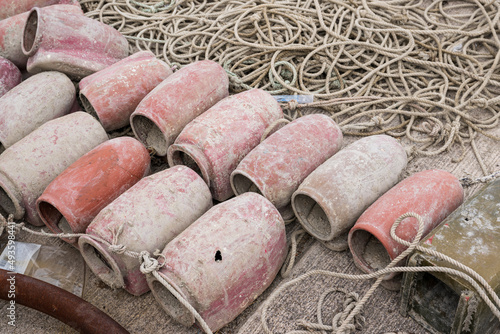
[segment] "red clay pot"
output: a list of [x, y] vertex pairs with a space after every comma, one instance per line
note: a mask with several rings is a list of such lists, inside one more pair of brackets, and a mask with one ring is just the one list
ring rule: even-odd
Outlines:
[[[0, 18], [0, 56], [4, 57], [12, 62], [21, 69], [25, 69], [29, 57], [24, 54], [22, 48], [22, 43], [24, 27], [29, 14], [29, 12], [25, 12], [2, 20]], [[54, 9], [79, 14], [84, 14], [78, 3], [75, 5], [57, 5], [46, 7], [42, 10], [50, 9], [50, 10]], [[0, 3], [6, 1], [4, 0], [0, 0]]]
[[[162, 252], [163, 266], [158, 273], [181, 294], [198, 312], [214, 333], [235, 318], [248, 306], [271, 284], [283, 263], [287, 253], [286, 237], [284, 223], [279, 213], [273, 205], [262, 196], [255, 193], [245, 193], [212, 208], [166, 246]], [[186, 326], [192, 326], [195, 322], [194, 317], [163, 285], [152, 276], [148, 275], [148, 282], [155, 298], [169, 315], [178, 322]]]
[[43, 222], [38, 215], [36, 208], [36, 201], [50, 183], [61, 173], [75, 161], [101, 143], [108, 139], [107, 135], [100, 123], [87, 113], [81, 112], [76, 112], [48, 122], [42, 125], [37, 129], [4, 151], [0, 156], [0, 207], [8, 214], [13, 214], [15, 219], [24, 219], [31, 224], [38, 226], [43, 226]]
[[[93, 272], [105, 283], [114, 288], [120, 287], [137, 296], [149, 291], [145, 275], [141, 273], [139, 260], [126, 255], [112, 252], [109, 248], [114, 238], [118, 238], [117, 244], [125, 246], [127, 250], [138, 252], [147, 251], [152, 254], [157, 250], [162, 249], [169, 242], [197, 219], [213, 205], [209, 190], [203, 180], [192, 170], [184, 166], [178, 166], [173, 168], [167, 169], [142, 179], [101, 211], [88, 227], [86, 231], [88, 236], [79, 237], [79, 244], [80, 250], [85, 260]], [[104, 244], [91, 237], [98, 236], [105, 240]]]
[[88, 18], [83, 15], [64, 12], [56, 10], [43, 10], [39, 8], [34, 8], [29, 13], [23, 33], [22, 46], [24, 54], [30, 57], [27, 63], [27, 72], [32, 73], [38, 73], [42, 71], [56, 70], [64, 73], [74, 79], [80, 79], [109, 66], [128, 56], [128, 44], [125, 38], [115, 29], [96, 20]]
[[10, 90], [21, 82], [22, 78], [21, 72], [19, 70], [12, 62], [0, 56], [0, 99], [4, 95]]
[[218, 64], [212, 61], [206, 60], [196, 62], [185, 67], [170, 76], [148, 94], [141, 102], [131, 116], [130, 121], [135, 136], [145, 145], [154, 149], [157, 155], [165, 157], [168, 148], [188, 123], [222, 99], [228, 96], [228, 78], [224, 69]]
[[[55, 233], [84, 233], [87, 227], [100, 211], [128, 189], [149, 173], [150, 165], [150, 156], [145, 147], [136, 139], [129, 137], [120, 137], [104, 142], [80, 158], [49, 184], [37, 201], [37, 208], [39, 215], [46, 226]], [[76, 246], [77, 238], [63, 239]]]
[[347, 248], [347, 233], [364, 210], [385, 192], [398, 182], [400, 176], [407, 163], [407, 158], [404, 148], [392, 137], [385, 135], [378, 135], [363, 138], [344, 148], [312, 172], [299, 187], [292, 197], [292, 205], [295, 213], [303, 228], [319, 240], [330, 241], [335, 239], [344, 241], [342, 249]]
[[37, 74], [27, 79], [15, 87], [3, 96], [0, 100], [0, 152], [14, 144], [46, 122], [53, 119], [67, 114], [72, 108], [75, 102], [76, 96], [74, 85], [68, 77], [61, 73], [52, 71]]
[[167, 77], [173, 73], [166, 63], [156, 58], [152, 52], [148, 51], [141, 51], [130, 56], [112, 65], [81, 80], [79, 84], [80, 92], [80, 99], [86, 111], [96, 116], [100, 121], [106, 131], [112, 131], [123, 127], [129, 124], [130, 116], [144, 97]]
[[[419, 214], [425, 223], [423, 236], [427, 234], [463, 202], [464, 196], [462, 187], [458, 179], [448, 172], [441, 170], [427, 170], [415, 174], [399, 183], [388, 191], [370, 206], [359, 218], [349, 233], [348, 243], [356, 265], [365, 272], [370, 273], [386, 267], [389, 263], [407, 248], [393, 240], [389, 233], [396, 219], [405, 213], [412, 212]], [[417, 218], [410, 217], [403, 220], [396, 230], [396, 233], [401, 239], [412, 242], [419, 228]], [[400, 282], [394, 281], [383, 286], [399, 290]], [[387, 276], [388, 280], [393, 278], [395, 274]]]
[[330, 117], [320, 114], [313, 114], [299, 118], [280, 129], [257, 146], [243, 159], [231, 175], [231, 186], [236, 195], [249, 191], [258, 192], [267, 198], [280, 212], [284, 220], [291, 220], [294, 216], [290, 202], [293, 193], [307, 176], [342, 147], [343, 136], [341, 130]]
[[72, 5], [80, 8], [80, 3], [76, 0], [0, 0], [0, 20], [3, 20], [9, 17], [26, 12], [30, 10], [35, 7], [43, 7], [58, 4]]
[[254, 148], [258, 145], [265, 130], [275, 121], [283, 117], [282, 111], [275, 99], [268, 93], [259, 89], [253, 89], [248, 91], [231, 96], [221, 101], [187, 125], [178, 137], [173, 145], [168, 149], [168, 161], [171, 166], [183, 164], [193, 168], [202, 176], [210, 188], [214, 199], [220, 201], [224, 201], [233, 195], [230, 182], [230, 176], [244, 157]]

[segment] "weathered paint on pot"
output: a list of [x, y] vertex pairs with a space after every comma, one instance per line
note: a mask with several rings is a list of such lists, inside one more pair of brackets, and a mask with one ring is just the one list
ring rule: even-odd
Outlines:
[[307, 176], [340, 149], [342, 145], [343, 136], [339, 127], [330, 117], [320, 114], [312, 114], [297, 119], [280, 129], [257, 146], [243, 159], [231, 175], [231, 186], [236, 195], [249, 191], [253, 191], [262, 194], [279, 210], [285, 220], [291, 219], [294, 215], [290, 203], [292, 195]]
[[141, 51], [130, 56], [102, 70], [84, 78], [79, 82], [80, 94], [80, 99], [86, 111], [96, 116], [100, 121], [106, 131], [110, 131], [118, 129], [128, 125], [130, 116], [144, 97], [167, 77], [173, 73], [166, 63], [156, 58], [152, 52], [148, 51]]
[[[25, 69], [29, 57], [24, 54], [22, 48], [22, 43], [24, 27], [29, 14], [29, 12], [23, 12], [23, 13], [1, 20], [0, 21], [0, 56], [4, 57], [12, 62], [21, 69]], [[84, 14], [79, 5], [56, 5], [42, 8], [42, 10], [58, 10], [80, 14]], [[1, 3], [4, 0], [0, 0]]]
[[[145, 275], [141, 273], [139, 260], [123, 254], [115, 253], [109, 249], [116, 237], [117, 244], [125, 246], [127, 250], [136, 252], [147, 251], [152, 254], [157, 250], [163, 249], [165, 245], [190, 225], [212, 206], [212, 201], [209, 189], [201, 178], [192, 170], [184, 166], [177, 166], [151, 175], [142, 179], [101, 211], [87, 228], [86, 232], [88, 236], [79, 237], [79, 244], [80, 250], [86, 262], [94, 273], [105, 283], [114, 288], [123, 288], [133, 295], [141, 295], [149, 290]], [[96, 241], [92, 236], [97, 236], [105, 240], [105, 242]]]
[[10, 90], [20, 83], [22, 79], [21, 71], [10, 61], [0, 56], [0, 99], [4, 95]]
[[228, 77], [224, 69], [218, 64], [209, 60], [196, 62], [184, 67], [170, 76], [149, 93], [140, 103], [131, 116], [130, 121], [135, 136], [148, 147], [153, 148], [158, 156], [166, 156], [168, 148], [175, 140], [185, 126], [190, 122], [222, 99], [228, 96]]
[[[150, 157], [146, 148], [136, 139], [129, 137], [118, 137], [101, 144], [83, 156], [75, 162], [49, 184], [37, 201], [38, 214], [46, 226], [55, 233], [84, 233], [88, 226], [101, 210], [150, 172]], [[74, 238], [64, 240], [76, 246], [78, 240]]]
[[[286, 237], [284, 223], [278, 211], [267, 199], [255, 193], [245, 193], [214, 207], [168, 244], [161, 252], [164, 265], [159, 271], [160, 276], [175, 288], [198, 312], [214, 333], [234, 319], [248, 306], [271, 284], [283, 263], [287, 253]], [[148, 282], [155, 298], [169, 315], [178, 322], [186, 326], [194, 325], [195, 320], [192, 314], [159, 282], [152, 275], [148, 275]]]
[[202, 176], [210, 188], [214, 199], [220, 201], [224, 201], [233, 195], [230, 182], [230, 176], [244, 157], [254, 148], [258, 145], [265, 130], [275, 121], [283, 117], [282, 111], [275, 99], [268, 93], [259, 89], [253, 89], [248, 91], [231, 96], [221, 101], [187, 125], [178, 137], [173, 145], [168, 149], [168, 161], [171, 166], [183, 164], [193, 168]]
[[5, 94], [0, 100], [0, 152], [16, 143], [44, 123], [48, 121], [67, 114], [72, 108], [75, 102], [76, 96], [75, 88], [72, 82], [66, 75], [53, 71], [35, 74], [24, 81]]
[[0, 0], [0, 21], [28, 11], [35, 7], [43, 7], [58, 4], [71, 5], [76, 6], [81, 9], [78, 0], [14, 0]]
[[[370, 273], [384, 268], [407, 248], [394, 240], [390, 235], [391, 228], [396, 220], [405, 213], [412, 212], [419, 214], [424, 220], [424, 230], [423, 235], [427, 234], [463, 202], [464, 195], [462, 187], [459, 181], [454, 175], [442, 170], [427, 170], [415, 174], [399, 183], [388, 191], [372, 204], [359, 218], [349, 233], [348, 240], [349, 247], [356, 265], [365, 272]], [[412, 242], [419, 228], [417, 219], [412, 216], [403, 220], [396, 230], [396, 233], [401, 239]], [[387, 276], [383, 283], [386, 288], [399, 291], [401, 284], [401, 275], [392, 274]]]
[[329, 159], [308, 176], [292, 196], [292, 203], [293, 209], [299, 221], [304, 229], [319, 240], [328, 241], [335, 239], [347, 240], [347, 233], [364, 210], [385, 192], [397, 183], [400, 176], [407, 163], [407, 158], [404, 148], [392, 137], [385, 135], [377, 135], [363, 138], [346, 147]]
[[44, 71], [56, 70], [64, 73], [74, 79], [80, 79], [115, 63], [128, 56], [128, 44], [125, 38], [116, 30], [110, 26], [82, 15], [54, 10], [43, 10], [39, 8], [34, 8], [29, 13], [23, 33], [22, 45], [23, 53], [29, 57], [27, 64], [27, 71], [31, 73], [38, 73]]
[[0, 156], [0, 207], [9, 214], [13, 214], [15, 219], [24, 219], [31, 224], [38, 226], [44, 226], [36, 210], [36, 201], [50, 183], [54, 179], [75, 161], [101, 143], [108, 139], [107, 135], [100, 123], [91, 116], [83, 112], [76, 112], [45, 123], [37, 129], [4, 151]]
[[[500, 248], [500, 178], [480, 190], [450, 215], [436, 228], [419, 243], [422, 247], [442, 253], [475, 271], [492, 287], [496, 294], [500, 295], [500, 263], [498, 259]], [[421, 273], [405, 273], [403, 281], [401, 311], [405, 316], [408, 314], [432, 333], [471, 334], [481, 334], [498, 333], [500, 323], [470, 283], [454, 275], [429, 271]], [[434, 267], [446, 267], [462, 271], [453, 265], [417, 250], [408, 262], [408, 266], [419, 267], [429, 266]]]

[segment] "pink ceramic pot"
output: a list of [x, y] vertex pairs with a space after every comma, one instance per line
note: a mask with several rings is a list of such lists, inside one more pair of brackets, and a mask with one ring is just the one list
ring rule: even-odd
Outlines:
[[[184, 166], [173, 167], [144, 178], [116, 199], [99, 213], [86, 230], [87, 236], [80, 237], [79, 242], [80, 250], [85, 260], [91, 269], [102, 281], [110, 286], [123, 288], [133, 295], [141, 295], [149, 290], [145, 275], [140, 272], [140, 261], [123, 254], [114, 253], [109, 249], [114, 237], [118, 239], [117, 244], [125, 246], [127, 250], [138, 252], [147, 251], [152, 254], [157, 250], [162, 249], [169, 242], [191, 224], [212, 206], [212, 201], [209, 190], [203, 180], [192, 170]], [[95, 240], [91, 236], [98, 236], [106, 241], [103, 243]]]
[[21, 82], [22, 78], [21, 72], [19, 70], [13, 63], [6, 59], [0, 56], [0, 99], [6, 93]]
[[[21, 69], [25, 69], [29, 57], [24, 54], [22, 48], [23, 31], [29, 12], [25, 12], [2, 20], [0, 18], [0, 56], [4, 57], [12, 62]], [[73, 5], [56, 5], [42, 8], [42, 11], [49, 10], [59, 10], [79, 14], [84, 14], [78, 3], [77, 6]], [[0, 0], [1, 4], [4, 0]]]
[[130, 122], [135, 136], [149, 148], [153, 148], [156, 154], [160, 156], [166, 156], [168, 148], [188, 123], [222, 99], [228, 96], [228, 78], [224, 69], [214, 61], [205, 60], [193, 63], [181, 69], [169, 77], [148, 94], [141, 102], [131, 116]]
[[[176, 289], [198, 312], [214, 333], [235, 318], [249, 305], [271, 284], [283, 263], [287, 253], [286, 237], [284, 223], [279, 213], [271, 203], [260, 195], [253, 193], [247, 193], [215, 206], [167, 245], [162, 252], [163, 265], [158, 274]], [[193, 315], [158, 281], [152, 276], [148, 275], [148, 282], [155, 298], [169, 315], [175, 320], [186, 326], [192, 326], [195, 322]]]
[[320, 114], [314, 114], [299, 118], [279, 130], [253, 149], [240, 163], [231, 175], [231, 186], [236, 195], [249, 191], [254, 191], [263, 195], [275, 205], [286, 221], [294, 217], [293, 211], [290, 204], [292, 194], [310, 173], [339, 150], [342, 145], [342, 132], [335, 122], [328, 116]]
[[267, 92], [257, 89], [248, 91], [231, 96], [221, 101], [187, 125], [178, 137], [173, 145], [168, 149], [168, 161], [171, 166], [180, 164], [184, 164], [193, 168], [202, 175], [205, 181], [211, 189], [213, 198], [219, 201], [224, 201], [233, 195], [230, 183], [230, 176], [239, 163], [252, 149], [258, 145], [265, 130], [275, 121], [283, 117], [281, 109], [275, 99]]
[[23, 34], [22, 47], [24, 54], [30, 57], [27, 63], [27, 70], [31, 73], [38, 73], [42, 71], [55, 70], [62, 72], [75, 79], [80, 79], [115, 63], [128, 56], [128, 44], [125, 38], [113, 28], [107, 25], [79, 14], [68, 13], [55, 10], [43, 10], [39, 8], [34, 8], [29, 13]]
[[[37, 201], [37, 210], [43, 222], [55, 233], [84, 233], [87, 227], [100, 211], [141, 179], [149, 172], [150, 164], [150, 156], [145, 147], [135, 139], [130, 137], [119, 137], [103, 143], [77, 160], [55, 179], [49, 185]], [[63, 239], [76, 246], [77, 238]]]
[[46, 122], [53, 119], [67, 114], [72, 108], [75, 102], [76, 96], [74, 85], [68, 77], [61, 73], [52, 71], [37, 74], [27, 79], [12, 89], [0, 99], [0, 152], [14, 144]]
[[36, 208], [36, 201], [50, 183], [54, 179], [75, 161], [101, 143], [108, 139], [107, 135], [100, 123], [91, 116], [83, 112], [76, 112], [45, 123], [37, 129], [4, 151], [0, 156], [0, 207], [8, 214], [13, 214], [15, 219], [24, 219], [35, 226], [43, 226], [43, 222], [38, 215]]
[[292, 204], [295, 214], [304, 229], [319, 240], [330, 241], [339, 238], [343, 240], [343, 249], [347, 247], [347, 233], [364, 210], [385, 192], [398, 182], [400, 176], [407, 163], [407, 157], [404, 149], [396, 139], [386, 135], [378, 135], [363, 138], [346, 147], [329, 159], [308, 176], [293, 195]]
[[152, 52], [148, 51], [143, 51], [132, 55], [112, 65], [81, 80], [79, 84], [80, 90], [80, 98], [86, 111], [94, 115], [99, 119], [106, 131], [112, 131], [123, 127], [129, 124], [130, 116], [142, 99], [152, 90], [166, 78], [173, 73], [166, 63], [156, 58]]
[[80, 8], [80, 3], [76, 0], [0, 0], [0, 20], [3, 20], [9, 17], [26, 12], [30, 10], [35, 7], [43, 7], [52, 5], [57, 4], [64, 4], [76, 6]]
[[[390, 230], [397, 218], [408, 212], [418, 213], [424, 220], [424, 236], [427, 234], [462, 203], [464, 196], [462, 187], [458, 179], [450, 173], [440, 170], [427, 170], [415, 174], [399, 183], [388, 191], [371, 205], [359, 218], [354, 226], [349, 232], [348, 243], [356, 265], [365, 272], [369, 273], [384, 268], [395, 258], [407, 248], [393, 240], [390, 234]], [[412, 242], [419, 228], [417, 218], [410, 217], [403, 220], [396, 230], [396, 234], [403, 239]], [[400, 288], [399, 280], [387, 282], [384, 286], [395, 290]], [[394, 273], [386, 278], [394, 278]]]

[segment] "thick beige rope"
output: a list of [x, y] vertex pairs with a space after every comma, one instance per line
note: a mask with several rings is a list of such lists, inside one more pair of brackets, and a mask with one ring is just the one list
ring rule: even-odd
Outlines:
[[[360, 313], [363, 307], [373, 294], [388, 273], [399, 272], [440, 272], [456, 276], [462, 278], [471, 284], [479, 295], [485, 302], [496, 317], [500, 319], [500, 300], [489, 284], [478, 274], [470, 268], [441, 253], [422, 247], [418, 245], [423, 233], [424, 224], [422, 219], [418, 214], [412, 213], [406, 213], [396, 220], [391, 229], [391, 237], [398, 242], [408, 247], [406, 250], [397, 257], [385, 268], [374, 273], [357, 275], [338, 273], [322, 270], [313, 270], [283, 284], [272, 293], [266, 300], [263, 305], [261, 316], [261, 321], [263, 329], [266, 334], [270, 334], [274, 333], [269, 329], [267, 322], [267, 310], [275, 299], [286, 289], [308, 279], [312, 276], [319, 276], [317, 275], [354, 280], [363, 280], [377, 278], [375, 282], [366, 293], [361, 300], [357, 301], [355, 306], [351, 308], [349, 313], [343, 320], [341, 326], [326, 326], [322, 324], [320, 316], [318, 319], [320, 324], [312, 324], [309, 322], [299, 321], [298, 324], [304, 326], [308, 329], [319, 329], [332, 331], [332, 333], [341, 334], [351, 333], [355, 328], [353, 321]], [[454, 269], [436, 266], [432, 267], [394, 267], [404, 258], [415, 250], [418, 250], [447, 262], [458, 269]], [[411, 243], [399, 238], [395, 232], [400, 223], [407, 217], [416, 217], [419, 223], [419, 228], [416, 236]], [[306, 333], [306, 331], [292, 331], [288, 334]], [[322, 304], [322, 297], [318, 303]], [[291, 270], [288, 266], [286, 271]]]
[[313, 94], [318, 102], [304, 105], [289, 105], [295, 117], [302, 115], [299, 110], [311, 106], [327, 109], [346, 134], [362, 136], [384, 133], [396, 137], [405, 137], [412, 142], [411, 153], [416, 156], [433, 156], [451, 151], [457, 161], [463, 158], [467, 146], [471, 147], [484, 174], [488, 172], [476, 143], [478, 133], [499, 141], [488, 131], [498, 126], [500, 115], [500, 37], [500, 2], [471, 0], [442, 2], [425, 0], [400, 1], [338, 0], [321, 1], [317, 0], [226, 0], [216, 1], [196, 0], [146, 1], [122, 0], [80, 0], [87, 16], [113, 26], [128, 39], [133, 50], [150, 50], [171, 65], [180, 67], [201, 59], [211, 59], [222, 65], [229, 74], [231, 88], [235, 92], [252, 88], [261, 88], [273, 94]]

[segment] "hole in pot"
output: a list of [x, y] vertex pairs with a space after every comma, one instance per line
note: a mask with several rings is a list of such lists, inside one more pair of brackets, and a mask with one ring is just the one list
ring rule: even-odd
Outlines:
[[134, 115], [131, 120], [132, 126], [136, 135], [141, 142], [145, 144], [146, 147], [150, 147], [154, 149], [158, 155], [163, 156], [167, 155], [168, 144], [162, 132], [158, 126], [152, 121], [146, 117], [141, 115]]
[[215, 254], [215, 261], [218, 262], [222, 261], [222, 256], [220, 250], [217, 250]]
[[412, 304], [414, 311], [424, 318], [426, 322], [439, 332], [450, 333], [453, 324], [460, 297], [457, 293], [446, 284], [434, 276], [428, 273], [423, 273], [416, 276], [416, 282], [415, 291]]
[[294, 198], [294, 206], [296, 210], [297, 215], [300, 219], [306, 229], [312, 234], [318, 238], [322, 240], [328, 240], [332, 232], [330, 223], [326, 214], [319, 204], [315, 200], [308, 196], [303, 194], [297, 194]]
[[38, 12], [34, 9], [30, 14], [26, 22], [24, 31], [23, 40], [23, 46], [24, 50], [28, 53], [30, 53], [34, 47], [34, 44], [38, 27]]
[[254, 192], [262, 195], [262, 193], [258, 187], [247, 177], [245, 175], [239, 174], [234, 174], [233, 179], [233, 184], [235, 189], [236, 195], [238, 195], [247, 192]]

